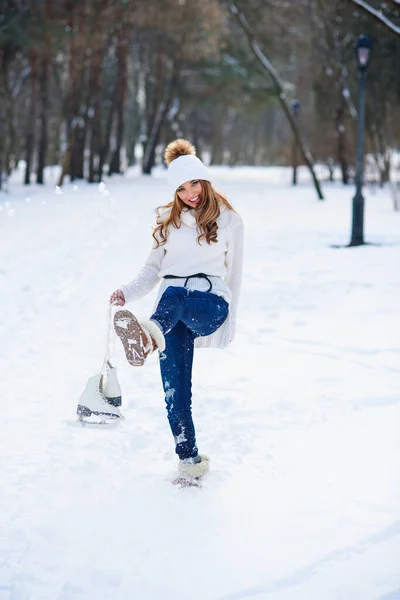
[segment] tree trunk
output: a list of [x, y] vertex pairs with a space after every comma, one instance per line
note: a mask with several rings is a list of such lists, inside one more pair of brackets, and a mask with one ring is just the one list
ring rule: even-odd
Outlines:
[[[384, 119], [381, 118], [382, 114], [379, 113], [368, 129], [369, 129], [370, 138], [375, 146], [374, 159], [378, 169], [379, 175], [379, 183], [381, 188], [382, 186], [390, 181], [391, 161], [391, 155], [390, 146], [386, 139], [384, 127]], [[383, 106], [379, 108], [384, 113], [384, 108]]]
[[395, 212], [400, 211], [400, 182], [389, 182], [390, 190], [392, 194], [393, 204], [393, 208]]
[[220, 120], [216, 118], [216, 122], [214, 124], [212, 135], [212, 142], [211, 152], [210, 165], [222, 165], [223, 159], [223, 143], [222, 128]]
[[[78, 122], [77, 118], [79, 111], [79, 107], [81, 94], [78, 91], [78, 85], [79, 69], [84, 68], [78, 64], [78, 35], [71, 38], [69, 50], [68, 92], [65, 107], [65, 117], [67, 144], [64, 154], [61, 158], [61, 162], [62, 168], [58, 184], [60, 187], [62, 184], [66, 175], [69, 174], [72, 181], [76, 176], [75, 171], [75, 141], [76, 137], [75, 132]], [[76, 13], [71, 3], [69, 7], [70, 12], [68, 24], [72, 31], [76, 25]], [[79, 15], [78, 28], [81, 32], [84, 19], [84, 13], [82, 9]]]
[[49, 46], [46, 45], [43, 56], [41, 73], [40, 78], [40, 95], [41, 99], [40, 110], [40, 134], [38, 154], [37, 184], [44, 184], [43, 172], [46, 164], [46, 159], [48, 144], [48, 126], [49, 104], [49, 76], [50, 54]]
[[31, 96], [30, 105], [28, 108], [28, 118], [26, 139], [25, 156], [26, 163], [24, 184], [29, 186], [32, 167], [36, 125], [37, 103], [38, 79], [38, 54], [36, 50], [32, 50], [30, 54], [31, 84]]
[[61, 172], [58, 184], [60, 187], [63, 185], [64, 179], [68, 172], [71, 159], [72, 143], [71, 139], [67, 144], [67, 149], [62, 158], [61, 168]]
[[135, 43], [133, 46], [132, 54], [129, 61], [128, 76], [128, 92], [129, 97], [127, 105], [128, 106], [127, 115], [127, 133], [126, 137], [127, 157], [128, 166], [136, 165], [136, 146], [139, 136], [139, 123], [140, 119], [139, 94], [140, 69], [141, 65], [137, 57], [139, 53], [138, 45]]
[[[98, 56], [92, 72], [92, 83], [90, 88], [91, 92], [90, 95], [93, 102], [92, 109], [93, 115], [91, 119], [90, 126], [91, 132], [90, 143], [89, 172], [88, 179], [89, 183], [93, 183], [98, 180], [98, 160], [100, 152], [101, 140], [101, 120], [100, 116], [101, 104], [101, 85], [102, 81], [101, 64], [101, 57]], [[96, 52], [100, 54], [101, 50], [100, 49]]]
[[81, 122], [81, 118], [79, 124], [75, 129], [75, 140], [73, 157], [74, 163], [74, 175], [75, 179], [84, 179], [84, 164], [85, 156], [84, 158], [87, 127], [85, 123]]
[[127, 87], [127, 62], [129, 43], [128, 29], [125, 25], [121, 30], [118, 38], [117, 55], [118, 72], [116, 89], [117, 99], [116, 103], [117, 107], [117, 119], [116, 142], [116, 147], [113, 153], [110, 164], [109, 175], [121, 172], [121, 165], [120, 160], [121, 150], [124, 140], [125, 106]]
[[69, 173], [71, 182], [76, 178], [75, 167], [76, 163], [75, 158], [75, 146], [76, 134], [77, 120], [75, 115], [76, 111], [77, 83], [77, 72], [75, 68], [72, 64], [74, 62], [71, 55], [71, 61], [69, 76], [69, 84], [68, 103], [66, 121], [67, 141], [68, 139], [65, 155], [69, 156], [67, 160], [62, 159], [63, 171], [63, 176]]
[[336, 114], [336, 124], [337, 146], [337, 161], [340, 166], [342, 175], [342, 183], [346, 186], [349, 182], [349, 165], [347, 159], [346, 150], [346, 146], [345, 127], [343, 123], [344, 112], [345, 108], [345, 102], [343, 94], [343, 90], [341, 90], [340, 102], [337, 109]]
[[99, 166], [98, 170], [100, 180], [102, 177], [105, 163], [109, 155], [110, 149], [110, 143], [113, 124], [116, 107], [116, 100], [117, 94], [118, 82], [116, 82], [112, 100], [110, 104], [107, 118], [106, 127], [104, 138], [104, 141], [101, 148], [99, 159]]
[[143, 174], [150, 174], [155, 161], [155, 151], [162, 126], [167, 116], [169, 108], [171, 103], [173, 91], [178, 80], [180, 68], [177, 61], [172, 65], [170, 75], [166, 75], [164, 93], [157, 110], [149, 136], [147, 141], [142, 164], [142, 170]]
[[16, 131], [14, 115], [14, 109], [13, 100], [10, 92], [8, 100], [7, 113], [8, 134], [9, 142], [6, 146], [6, 151], [5, 172], [7, 179], [11, 174], [13, 166], [16, 162], [18, 141], [18, 136]]
[[328, 169], [329, 173], [329, 182], [334, 182], [334, 172], [335, 164], [334, 160], [329, 158], [327, 161], [326, 165]]
[[202, 151], [200, 139], [200, 133], [201, 127], [199, 126], [200, 114], [197, 108], [194, 108], [191, 113], [190, 118], [191, 132], [191, 136], [192, 142], [196, 149], [196, 156], [202, 161]]
[[[166, 87], [166, 78], [163, 65], [162, 48], [161, 42], [158, 37], [147, 49], [145, 60], [145, 93], [146, 97], [145, 120], [145, 136], [143, 136], [143, 145], [144, 149], [142, 161], [142, 170], [143, 174], [150, 174], [155, 162], [155, 152], [157, 140], [152, 137], [152, 133], [155, 129], [155, 125], [160, 117], [160, 108], [163, 102]], [[156, 45], [156, 52], [153, 51], [153, 45]]]
[[3, 58], [3, 54], [0, 47], [0, 191], [3, 187], [3, 176], [5, 160], [5, 151], [6, 129], [6, 123], [5, 108], [6, 104], [7, 72], [7, 66]]
[[97, 14], [100, 18], [97, 19], [94, 55], [90, 77], [89, 90], [89, 105], [91, 105], [92, 116], [90, 123], [90, 144], [89, 167], [88, 182], [93, 183], [99, 180], [99, 175], [98, 171], [101, 146], [101, 102], [102, 80], [102, 60], [106, 50], [105, 37], [105, 31], [107, 26], [106, 15], [106, 10], [108, 6], [108, 0], [102, 0], [97, 10]]
[[349, 184], [349, 165], [347, 153], [347, 146], [346, 129], [344, 123], [345, 112], [347, 107], [352, 117], [356, 119], [357, 113], [346, 85], [347, 71], [341, 63], [340, 82], [339, 88], [340, 94], [336, 112], [335, 124], [337, 140], [337, 161], [341, 168], [342, 182], [345, 186]]

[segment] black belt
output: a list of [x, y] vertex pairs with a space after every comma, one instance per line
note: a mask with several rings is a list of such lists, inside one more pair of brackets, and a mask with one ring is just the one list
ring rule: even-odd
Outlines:
[[207, 280], [209, 284], [209, 288], [205, 291], [210, 292], [212, 289], [212, 283], [208, 275], [207, 275], [203, 273], [192, 274], [194, 275], [184, 276], [177, 276], [168, 274], [163, 276], [164, 279], [185, 279], [184, 287], [186, 288], [187, 282], [188, 284], [189, 279], [194, 278], [201, 278]]

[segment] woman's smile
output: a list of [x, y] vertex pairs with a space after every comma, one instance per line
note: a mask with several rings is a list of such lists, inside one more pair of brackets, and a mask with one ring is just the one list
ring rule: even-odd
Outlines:
[[192, 207], [196, 207], [199, 203], [201, 199], [201, 195], [202, 189], [201, 184], [199, 180], [191, 180], [193, 181], [188, 181], [183, 184], [178, 188], [177, 193], [182, 202], [188, 206]]

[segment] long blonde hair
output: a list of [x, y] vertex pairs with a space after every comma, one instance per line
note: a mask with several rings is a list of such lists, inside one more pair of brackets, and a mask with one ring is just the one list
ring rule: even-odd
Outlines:
[[[200, 244], [201, 240], [205, 239], [208, 244], [215, 243], [218, 241], [218, 226], [217, 221], [221, 212], [221, 206], [233, 211], [233, 208], [224, 195], [215, 190], [209, 181], [199, 180], [202, 188], [201, 200], [195, 211], [197, 226], [199, 234], [196, 241]], [[182, 212], [187, 206], [179, 197], [177, 192], [175, 192], [174, 200], [168, 204], [157, 208], [156, 210], [157, 216], [156, 225], [152, 234], [156, 244], [156, 248], [166, 243], [169, 231], [169, 225], [179, 229], [181, 225], [180, 217]], [[164, 218], [162, 212], [170, 208], [169, 214]]]

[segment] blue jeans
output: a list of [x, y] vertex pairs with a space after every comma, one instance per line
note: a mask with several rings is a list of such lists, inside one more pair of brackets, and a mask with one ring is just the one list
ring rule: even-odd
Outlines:
[[165, 337], [166, 345], [165, 352], [160, 354], [160, 368], [165, 397], [168, 419], [175, 441], [177, 453], [180, 459], [195, 458], [198, 452], [191, 410], [192, 392], [192, 369], [195, 337], [211, 335], [221, 326], [227, 317], [229, 305], [223, 298], [209, 292], [191, 291], [184, 287], [170, 286], [165, 290], [151, 319], [159, 325]]

